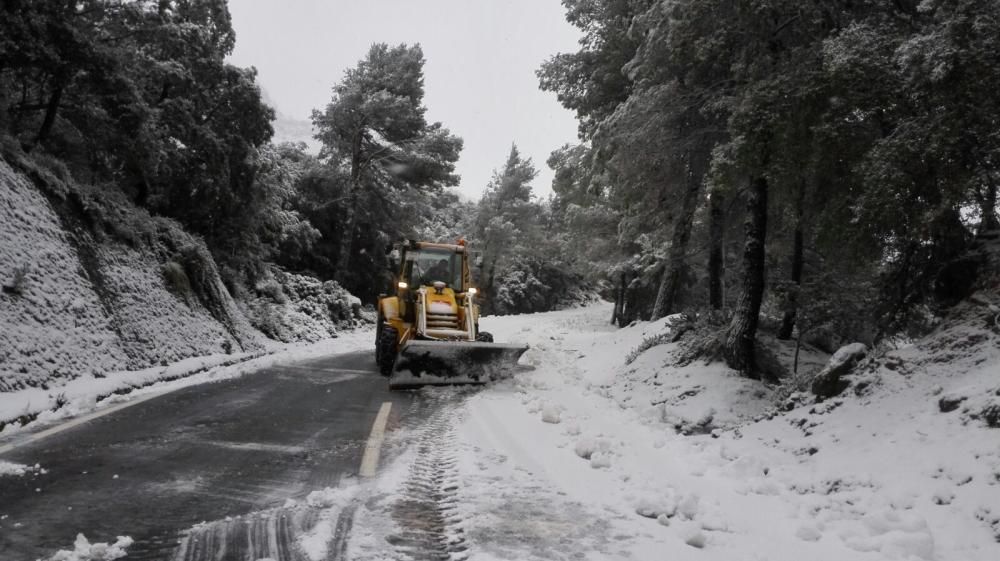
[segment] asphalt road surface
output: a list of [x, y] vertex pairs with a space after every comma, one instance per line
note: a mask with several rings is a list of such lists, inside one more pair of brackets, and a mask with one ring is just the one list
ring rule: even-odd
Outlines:
[[[266, 369], [234, 379], [188, 387], [118, 411], [5, 453], [2, 460], [43, 466], [48, 473], [0, 478], [0, 561], [45, 559], [60, 549], [70, 549], [78, 532], [93, 542], [113, 542], [119, 534], [135, 539], [127, 559], [230, 560], [258, 559], [276, 551], [279, 559], [300, 559], [292, 537], [311, 524], [309, 509], [281, 510], [289, 498], [301, 501], [312, 490], [350, 484], [358, 474], [366, 442], [382, 403], [391, 402], [388, 431], [401, 423], [412, 424], [432, 413], [435, 405], [417, 392], [388, 392], [386, 380], [376, 373], [371, 352], [347, 354]], [[349, 519], [337, 525], [346, 532]]]

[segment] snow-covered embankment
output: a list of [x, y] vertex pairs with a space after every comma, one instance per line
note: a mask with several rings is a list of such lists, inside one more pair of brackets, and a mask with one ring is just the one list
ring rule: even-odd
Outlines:
[[[448, 461], [456, 464], [447, 480], [453, 496], [445, 507], [452, 532], [460, 533], [471, 559], [757, 559], [797, 561], [804, 558], [831, 561], [889, 559], [993, 560], [1000, 556], [1000, 432], [964, 415], [942, 412], [938, 399], [955, 389], [996, 383], [1000, 352], [983, 345], [966, 361], [930, 362], [925, 345], [901, 350], [900, 362], [921, 367], [903, 372], [875, 364], [858, 391], [819, 403], [801, 399], [787, 411], [774, 408], [772, 388], [738, 377], [722, 365], [670, 366], [675, 344], [654, 345], [625, 366], [625, 356], [645, 339], [668, 330], [666, 322], [648, 323], [618, 331], [607, 325], [610, 307], [598, 306], [580, 310], [486, 319], [482, 323], [502, 340], [532, 343], [527, 359], [538, 368], [472, 396], [455, 412]], [[402, 479], [408, 468], [405, 462], [390, 468], [386, 481]], [[361, 540], [355, 550], [362, 558], [372, 545]]]
[[[235, 368], [245, 361], [284, 349], [297, 342], [316, 342], [336, 336], [341, 328], [354, 326], [363, 314], [358, 300], [335, 284], [275, 271], [264, 292], [247, 295], [249, 302], [241, 305], [232, 298], [203, 242], [169, 219], [151, 216], [113, 190], [77, 184], [51, 175], [23, 156], [11, 155], [18, 167], [32, 170], [33, 180], [0, 157], [0, 395], [0, 430], [13, 431], [26, 423], [40, 418], [61, 418], [95, 408], [98, 401], [157, 383], [226, 367]], [[278, 343], [257, 330], [266, 326]]]

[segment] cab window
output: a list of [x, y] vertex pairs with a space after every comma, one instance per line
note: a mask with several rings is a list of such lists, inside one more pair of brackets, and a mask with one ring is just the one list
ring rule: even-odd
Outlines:
[[457, 291], [461, 289], [461, 255], [453, 252], [424, 250], [406, 251], [404, 269], [405, 280], [413, 287], [422, 286], [430, 286], [436, 281], [441, 281]]

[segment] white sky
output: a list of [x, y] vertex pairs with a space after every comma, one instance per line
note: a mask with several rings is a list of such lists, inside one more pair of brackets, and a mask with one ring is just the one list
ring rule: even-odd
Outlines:
[[308, 119], [313, 108], [323, 108], [330, 101], [332, 85], [342, 78], [344, 70], [355, 65], [373, 43], [421, 43], [425, 57], [425, 99], [429, 120], [441, 122], [466, 141], [457, 170], [462, 175], [461, 193], [477, 200], [494, 170], [503, 164], [513, 141], [524, 155], [532, 158], [541, 173], [534, 183], [535, 193], [545, 198], [551, 191], [552, 171], [544, 164], [551, 151], [566, 143], [576, 141], [576, 123], [572, 113], [561, 107], [553, 94], [539, 91], [535, 70], [552, 54], [577, 50], [578, 32], [564, 20], [564, 9], [558, 0], [230, 0], [229, 4], [238, 41], [230, 62], [240, 66], [256, 66], [261, 84], [280, 112], [296, 119]]

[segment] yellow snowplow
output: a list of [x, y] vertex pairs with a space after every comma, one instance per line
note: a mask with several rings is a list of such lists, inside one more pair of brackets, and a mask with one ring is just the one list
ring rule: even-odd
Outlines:
[[409, 241], [392, 249], [398, 258], [394, 295], [380, 295], [376, 339], [376, 359], [380, 372], [389, 378], [390, 389], [403, 389], [431, 385], [469, 384], [482, 383], [508, 375], [514, 369], [520, 356], [527, 350], [527, 346], [494, 343], [492, 335], [479, 330], [479, 308], [475, 301], [477, 289], [471, 285], [469, 259], [471, 254], [462, 240], [455, 244]]

